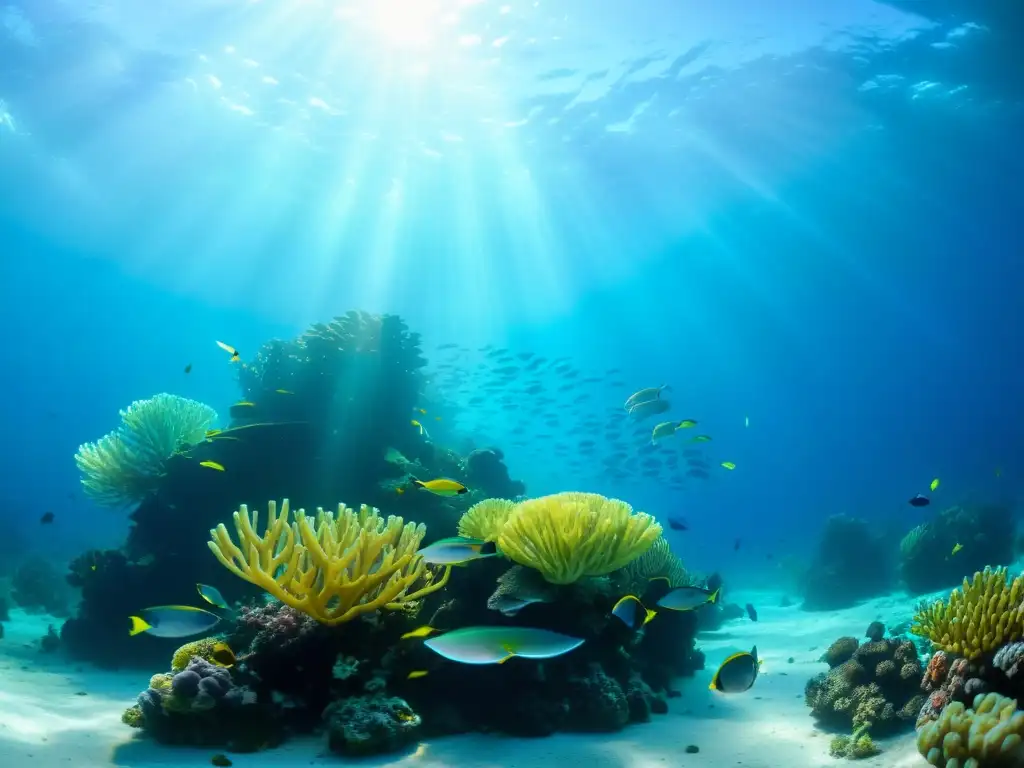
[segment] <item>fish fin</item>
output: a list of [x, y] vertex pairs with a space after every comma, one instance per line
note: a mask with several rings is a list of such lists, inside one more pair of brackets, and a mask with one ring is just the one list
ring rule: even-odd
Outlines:
[[708, 602], [713, 604], [717, 603], [719, 598], [721, 587], [720, 587], [714, 591], [709, 598]]
[[717, 691], [718, 689], [717, 685], [715, 680], [712, 680], [707, 688], [712, 691]]
[[646, 609], [646, 615], [643, 624], [645, 625], [651, 621], [657, 614], [656, 610]]
[[428, 625], [425, 625], [404, 634], [399, 639], [409, 639], [429, 636], [430, 634], [439, 631]]
[[131, 616], [130, 619], [132, 625], [129, 633], [131, 637], [147, 631], [152, 628], [151, 625], [141, 618], [137, 616]]
[[514, 656], [516, 654], [508, 653], [506, 656], [496, 662], [498, 665], [503, 664]]

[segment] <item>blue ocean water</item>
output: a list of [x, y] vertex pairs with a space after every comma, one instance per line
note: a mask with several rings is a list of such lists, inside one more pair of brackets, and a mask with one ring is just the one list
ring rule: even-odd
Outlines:
[[[557, 426], [545, 427], [530, 394], [431, 384], [451, 416], [432, 428], [438, 440], [500, 446], [511, 471], [534, 495], [581, 489], [618, 497], [658, 516], [682, 515], [690, 530], [666, 532], [687, 565], [742, 581], [786, 581], [779, 562], [809, 559], [827, 515], [846, 512], [904, 532], [933, 514], [906, 503], [937, 477], [936, 507], [981, 497], [1011, 504], [1021, 488], [1024, 290], [1023, 87], [1011, 42], [1023, 24], [1005, 4], [798, 0], [695, 2], [424, 0], [186, 0], [172, 4], [36, 0], [0, 6], [0, 330], [6, 373], [0, 380], [5, 558], [27, 549], [58, 560], [122, 542], [127, 519], [90, 503], [80, 492], [75, 449], [116, 427], [118, 409], [164, 391], [207, 402], [225, 415], [239, 392], [216, 339], [228, 341], [244, 353], [352, 309], [399, 314], [422, 338], [430, 372], [444, 356], [436, 348], [452, 342], [475, 352], [455, 361], [472, 370], [484, 345], [568, 359], [581, 375], [598, 379], [586, 407], [602, 415], [641, 387], [671, 385], [672, 418], [694, 418], [710, 436], [711, 478], [676, 487], [636, 470], [614, 478], [602, 467], [604, 433], [591, 434], [597, 452], [577, 451], [584, 411], [556, 398]], [[554, 394], [562, 380], [554, 373], [539, 382]]]

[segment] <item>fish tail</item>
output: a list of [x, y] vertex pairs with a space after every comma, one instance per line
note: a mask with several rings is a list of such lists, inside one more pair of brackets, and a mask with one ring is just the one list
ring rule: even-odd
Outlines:
[[711, 595], [708, 601], [709, 603], [716, 604], [718, 601], [721, 587], [717, 588]]
[[130, 619], [132, 625], [129, 633], [131, 637], [144, 632], [151, 628], [151, 625], [138, 616], [131, 616]]

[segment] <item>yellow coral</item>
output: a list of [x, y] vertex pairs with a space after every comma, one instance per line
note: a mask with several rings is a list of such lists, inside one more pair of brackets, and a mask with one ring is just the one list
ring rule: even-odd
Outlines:
[[497, 541], [504, 526], [516, 505], [513, 501], [498, 498], [484, 500], [475, 504], [462, 515], [458, 523], [458, 532], [460, 536], [488, 541]]
[[972, 709], [965, 709], [964, 703], [955, 701], [947, 705], [938, 720], [926, 723], [917, 731], [917, 748], [930, 764], [939, 768], [977, 768], [982, 765], [1018, 765], [1024, 751], [1022, 740], [1024, 733], [1024, 712], [1017, 711], [1017, 701], [993, 693], [976, 695]]
[[[270, 593], [273, 597], [327, 625], [336, 625], [381, 609], [398, 610], [446, 585], [451, 567], [445, 568], [443, 577], [435, 582], [422, 557], [415, 554], [426, 531], [425, 526], [402, 522], [402, 517], [390, 516], [385, 520], [376, 509], [364, 505], [356, 512], [339, 503], [336, 515], [318, 508], [315, 519], [299, 509], [290, 523], [288, 500], [284, 500], [279, 516], [275, 502], [270, 501], [265, 535], [256, 534], [259, 514], [243, 505], [232, 515], [240, 546], [236, 546], [223, 523], [211, 531], [209, 546], [214, 555], [231, 572]], [[418, 582], [423, 584], [417, 591], [409, 592]]]
[[652, 516], [642, 512], [636, 513], [625, 502], [606, 498], [598, 494], [568, 492], [528, 500], [517, 504], [501, 532], [497, 547], [510, 559], [539, 571], [547, 581], [557, 584], [570, 584], [582, 577], [604, 575], [623, 567], [648, 550], [663, 532]]
[[170, 691], [173, 676], [165, 673], [160, 673], [152, 676], [149, 683], [149, 688], [160, 691]]
[[920, 608], [914, 617], [911, 632], [929, 639], [940, 649], [973, 659], [993, 650], [1004, 644], [1024, 637], [1024, 574], [1018, 576], [1009, 583], [1007, 569], [1002, 567], [993, 569], [987, 567], [983, 572], [976, 572], [970, 584], [965, 577], [961, 587], [953, 591], [947, 601], [939, 600]]
[[171, 670], [175, 672], [183, 671], [188, 665], [193, 656], [197, 656], [212, 663], [215, 646], [221, 641], [215, 637], [210, 637], [189, 642], [180, 647], [174, 652], [171, 663]]

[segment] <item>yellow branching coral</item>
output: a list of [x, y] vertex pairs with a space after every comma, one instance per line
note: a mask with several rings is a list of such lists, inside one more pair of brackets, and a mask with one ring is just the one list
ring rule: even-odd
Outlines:
[[920, 608], [914, 617], [911, 632], [929, 639], [940, 649], [974, 659], [1004, 644], [1024, 637], [1024, 573], [1009, 582], [1007, 568], [1000, 567], [975, 573], [970, 584], [965, 577], [961, 587], [954, 590], [947, 601], [939, 600]]
[[81, 445], [74, 458], [81, 473], [84, 493], [102, 506], [121, 507], [139, 503], [159, 489], [167, 460], [178, 451], [204, 440], [206, 431], [217, 419], [217, 413], [206, 404], [174, 395], [162, 393], [150, 398], [133, 402], [127, 409], [120, 411], [122, 423], [119, 428], [96, 441]]
[[462, 515], [458, 523], [458, 532], [460, 536], [488, 541], [497, 541], [504, 526], [516, 505], [513, 501], [498, 498], [484, 500], [475, 504]]
[[648, 550], [661, 535], [662, 529], [652, 516], [642, 512], [636, 513], [625, 502], [590, 493], [567, 492], [524, 501], [517, 504], [502, 530], [497, 544], [501, 552], [516, 562], [538, 570], [548, 582], [559, 584], [570, 584], [585, 576], [602, 576], [623, 567]]
[[274, 501], [269, 502], [266, 531], [262, 536], [257, 533], [258, 512], [243, 505], [232, 515], [240, 546], [234, 543], [223, 523], [211, 531], [210, 548], [219, 561], [236, 575], [260, 587], [284, 603], [327, 625], [337, 625], [381, 609], [396, 610], [406, 608], [413, 602], [446, 586], [450, 572], [450, 566], [437, 582], [421, 556], [415, 554], [426, 531], [424, 524], [404, 523], [401, 517], [390, 516], [385, 520], [376, 509], [363, 505], [357, 512], [339, 503], [336, 515], [318, 508], [315, 519], [300, 509], [290, 522], [288, 500], [283, 501], [279, 515]]
[[976, 695], [972, 709], [965, 709], [963, 702], [953, 701], [946, 706], [938, 720], [923, 725], [917, 732], [917, 747], [928, 763], [939, 768], [952, 768], [962, 766], [1017, 766], [1024, 755], [1024, 712], [1017, 710], [1017, 701], [992, 693]]

